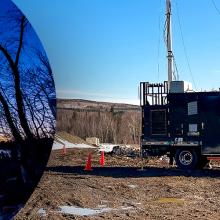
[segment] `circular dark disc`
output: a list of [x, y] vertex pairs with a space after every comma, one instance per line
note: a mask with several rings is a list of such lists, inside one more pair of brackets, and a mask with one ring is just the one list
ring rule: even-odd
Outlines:
[[22, 208], [30, 196], [40, 179], [42, 175], [51, 151], [55, 131], [56, 103], [56, 98], [54, 82], [51, 68], [45, 51], [40, 41], [28, 20], [22, 12], [9, 0], [0, 0], [0, 219], [10, 219]]

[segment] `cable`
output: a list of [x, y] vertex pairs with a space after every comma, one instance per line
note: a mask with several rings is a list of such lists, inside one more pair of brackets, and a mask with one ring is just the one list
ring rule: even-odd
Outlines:
[[174, 72], [173, 76], [174, 74], [174, 79], [177, 80], [179, 80], [179, 75], [177, 66], [174, 55], [173, 56], [174, 65], [176, 74], [176, 76]]
[[175, 1], [177, 10], [177, 14], [179, 26], [181, 35], [182, 42], [185, 56], [187, 63], [188, 68], [193, 82], [195, 89], [197, 90], [196, 84], [194, 79], [193, 75], [189, 61], [189, 59], [186, 48], [185, 43], [183, 36], [182, 26], [181, 25], [179, 13], [177, 2], [178, 1]]
[[220, 11], [217, 6], [214, 0], [211, 0], [212, 3], [218, 14], [220, 15]]
[[[159, 10], [159, 19], [158, 28], [159, 32], [158, 36], [159, 34], [158, 41], [158, 49], [157, 53], [158, 51], [157, 56], [158, 63], [157, 68], [157, 75], [158, 73], [157, 77], [157, 81], [159, 82], [160, 74], [160, 42], [161, 44], [160, 40], [161, 42], [160, 37], [161, 27], [160, 22], [161, 24], [161, 12], [160, 14], [161, 10]], [[160, 1], [160, 5], [159, 9], [161, 9], [161, 0]]]

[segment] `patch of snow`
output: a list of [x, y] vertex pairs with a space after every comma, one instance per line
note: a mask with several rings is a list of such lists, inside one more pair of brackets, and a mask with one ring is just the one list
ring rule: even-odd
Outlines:
[[103, 207], [93, 209], [91, 208], [84, 208], [72, 206], [60, 206], [60, 209], [62, 209], [58, 212], [65, 214], [75, 215], [80, 216], [89, 216], [96, 215], [101, 213], [113, 211], [128, 210], [132, 209], [134, 208], [129, 206], [127, 207], [123, 206], [118, 209]]
[[59, 212], [66, 214], [76, 215], [81, 216], [89, 216], [99, 214], [104, 212], [108, 212], [112, 210], [111, 208], [102, 208], [98, 209], [84, 208], [77, 207], [71, 206], [60, 206], [61, 211]]
[[129, 207], [131, 206], [127, 207], [123, 206], [119, 209], [124, 210], [128, 210], [133, 209], [133, 207]]
[[98, 205], [98, 208], [106, 208], [108, 206], [106, 205]]
[[169, 163], [169, 159], [170, 160], [168, 156], [166, 155], [164, 155], [159, 158], [160, 161]]
[[133, 189], [137, 188], [139, 186], [135, 185], [129, 185], [127, 186]]
[[61, 139], [59, 140], [58, 138], [58, 141], [54, 141], [53, 145], [52, 150], [56, 150], [63, 149], [64, 145], [67, 148], [85, 148], [83, 149], [90, 148], [96, 148], [92, 146], [87, 144], [74, 144], [66, 140]]
[[131, 204], [136, 205], [141, 205], [141, 203], [139, 202], [134, 202]]
[[104, 143], [106, 144], [102, 143], [104, 144], [100, 144], [99, 149], [99, 151], [103, 151], [107, 153], [113, 152], [112, 151], [114, 147], [118, 146], [119, 145], [112, 144], [108, 144]]
[[40, 208], [37, 213], [42, 217], [46, 217], [46, 213], [45, 209], [41, 208]]
[[82, 144], [84, 143], [80, 144], [74, 144], [75, 148], [96, 148], [96, 147], [86, 144]]
[[118, 147], [121, 150], [118, 150], [122, 153], [126, 153], [126, 152], [128, 153], [135, 150], [135, 149], [132, 145], [128, 145], [114, 144], [105, 143], [101, 143], [99, 146], [99, 150], [98, 148], [99, 151], [103, 151], [107, 153], [109, 153], [113, 151], [114, 147]]

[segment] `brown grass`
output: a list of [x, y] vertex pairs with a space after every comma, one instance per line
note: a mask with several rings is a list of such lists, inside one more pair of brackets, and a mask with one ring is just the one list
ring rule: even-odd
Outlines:
[[62, 131], [63, 132], [57, 132], [56, 135], [72, 143], [79, 144], [83, 143], [86, 144], [87, 144], [87, 142], [79, 137], [72, 135], [66, 132]]

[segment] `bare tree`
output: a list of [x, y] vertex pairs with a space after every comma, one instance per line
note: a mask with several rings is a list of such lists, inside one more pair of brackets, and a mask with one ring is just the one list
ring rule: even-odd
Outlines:
[[53, 135], [55, 130], [55, 94], [54, 83], [52, 75], [52, 71], [45, 53], [43, 49], [40, 47], [35, 48], [35, 42], [38, 40], [26, 18], [17, 10], [11, 10], [7, 17], [1, 18], [1, 22], [7, 20], [8, 24], [8, 28], [17, 27], [11, 30], [8, 30], [8, 34], [0, 38], [0, 61], [1, 73], [0, 77], [1, 81], [0, 94], [0, 107], [3, 111], [2, 120], [8, 123], [4, 125], [9, 128], [14, 139], [19, 142], [27, 138], [31, 143], [37, 138], [49, 136]]
[[80, 137], [84, 139], [87, 137], [95, 136], [100, 138], [101, 142], [109, 143], [126, 144], [138, 144], [140, 138], [141, 120], [141, 116], [139, 111], [123, 112], [115, 112], [117, 113], [107, 111], [87, 112], [85, 111], [81, 112], [72, 110], [58, 109], [57, 116], [57, 131], [65, 131], [72, 134]]
[[[1, 34], [0, 35], [0, 111], [1, 115], [0, 120], [0, 132], [11, 136], [16, 143], [17, 158], [18, 156], [21, 162], [22, 170], [26, 170], [25, 178], [30, 180], [36, 177], [35, 172], [37, 172], [37, 167], [39, 163], [39, 155], [46, 151], [48, 156], [52, 144], [46, 146], [47, 141], [41, 142], [40, 139], [45, 138], [52, 138], [55, 131], [55, 100], [55, 88], [51, 69], [47, 58], [43, 48], [39, 40], [25, 16], [13, 5], [9, 12], [0, 17]], [[41, 150], [44, 146], [44, 151]]]

